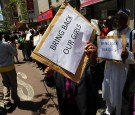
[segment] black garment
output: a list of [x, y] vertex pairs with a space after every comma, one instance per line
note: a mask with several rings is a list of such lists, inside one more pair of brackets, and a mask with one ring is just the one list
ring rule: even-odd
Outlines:
[[30, 41], [29, 42], [31, 51], [33, 51], [35, 47], [33, 45], [33, 41], [34, 35], [31, 35], [30, 37]]
[[[54, 72], [54, 77], [46, 78], [46, 80], [45, 80], [48, 86], [52, 87], [55, 86], [56, 88], [58, 100], [59, 108], [61, 115], [96, 115], [97, 110], [99, 106], [98, 97], [98, 80], [97, 82], [98, 72], [95, 70], [98, 70], [98, 66], [96, 67], [91, 67], [91, 70], [89, 64], [88, 62], [87, 65], [82, 76], [80, 83], [76, 84], [78, 83], [73, 82], [73, 88], [76, 104], [74, 111], [74, 113], [72, 109], [74, 105], [69, 105], [66, 103], [65, 94], [64, 76], [56, 72]], [[78, 114], [75, 114], [76, 113]]]
[[129, 66], [128, 75], [127, 73], [127, 78], [123, 91], [122, 104], [121, 115], [131, 115], [133, 111], [133, 97], [135, 93], [135, 64], [130, 64]]

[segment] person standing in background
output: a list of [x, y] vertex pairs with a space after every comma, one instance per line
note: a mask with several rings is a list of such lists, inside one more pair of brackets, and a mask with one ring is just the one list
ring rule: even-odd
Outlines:
[[106, 20], [104, 22], [104, 27], [101, 29], [100, 36], [106, 36], [109, 32], [113, 30], [112, 26], [113, 20], [113, 16], [108, 16]]
[[[18, 54], [17, 48], [16, 44], [18, 43], [17, 38], [18, 40], [17, 35], [13, 34], [11, 35], [11, 39], [10, 39], [12, 47], [14, 47], [16, 50], [16, 54], [14, 55], [15, 58], [14, 58], [14, 63], [16, 63], [19, 63]], [[15, 60], [16, 57], [16, 62], [15, 61]]]
[[[9, 34], [4, 36], [6, 42], [2, 42], [2, 36], [0, 33], [0, 71], [2, 78], [3, 87], [3, 92], [4, 96], [2, 101], [3, 105], [2, 104], [0, 108], [6, 109], [8, 108], [11, 113], [11, 110], [16, 108], [18, 105], [20, 101], [20, 99], [17, 93], [17, 75], [14, 64], [14, 60], [13, 58], [16, 53], [16, 48], [12, 47], [12, 45], [8, 42], [10, 38]], [[13, 104], [12, 102], [13, 100]]]
[[123, 10], [119, 10], [116, 14], [112, 25], [114, 30], [109, 32], [107, 36], [113, 36], [118, 35], [116, 36], [125, 35], [126, 37], [126, 49], [122, 51], [121, 57], [123, 62], [122, 64], [109, 61], [106, 61], [104, 74], [103, 87], [103, 98], [106, 102], [107, 107], [106, 112], [107, 115], [113, 114], [117, 115], [121, 115], [122, 96], [122, 92], [127, 78], [127, 74], [129, 66], [129, 64], [133, 64], [134, 62], [134, 57], [133, 52], [130, 51], [130, 46], [132, 46], [132, 44], [130, 44], [130, 34], [131, 30], [129, 26], [128, 28], [128, 21], [130, 13], [130, 11], [126, 9], [121, 9]]

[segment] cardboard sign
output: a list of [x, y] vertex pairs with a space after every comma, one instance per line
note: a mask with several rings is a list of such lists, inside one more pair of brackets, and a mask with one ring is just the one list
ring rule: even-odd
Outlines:
[[83, 72], [87, 61], [87, 57], [84, 53], [84, 47], [86, 43], [86, 41], [90, 41], [89, 40], [93, 41], [96, 31], [94, 27], [79, 13], [67, 3], [63, 3], [56, 15], [48, 27], [42, 38], [32, 54], [32, 56], [33, 58], [50, 67], [56, 71], [62, 74], [66, 77], [76, 82], [79, 82], [81, 78]]
[[115, 61], [120, 62], [122, 62], [121, 54], [123, 50], [125, 50], [126, 43], [126, 39], [125, 36], [107, 36], [105, 37], [98, 37], [97, 44], [98, 42], [98, 59], [103, 59]]

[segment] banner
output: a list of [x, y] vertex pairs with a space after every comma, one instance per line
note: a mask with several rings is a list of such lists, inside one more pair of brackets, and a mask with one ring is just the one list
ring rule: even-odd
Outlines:
[[86, 41], [91, 40], [92, 42], [96, 32], [96, 31], [94, 27], [79, 13], [67, 3], [63, 3], [56, 15], [53, 19], [51, 23], [48, 27], [46, 31], [41, 39], [39, 43], [32, 54], [32, 57], [50, 67], [56, 71], [62, 74], [66, 77], [76, 82], [78, 82], [79, 81], [81, 77], [85, 66], [87, 61], [87, 57], [84, 53], [84, 47], [86, 43]]
[[53, 13], [53, 9], [51, 9], [43, 13], [38, 15], [38, 22], [40, 22], [48, 19], [52, 19], [54, 14]]
[[80, 6], [83, 7], [94, 4], [105, 1], [106, 0], [80, 0]]
[[125, 36], [108, 36], [106, 37], [98, 37], [97, 44], [98, 42], [98, 58], [101, 59], [101, 58], [103, 59], [115, 61], [122, 62], [121, 54], [123, 50], [125, 50], [126, 43]]

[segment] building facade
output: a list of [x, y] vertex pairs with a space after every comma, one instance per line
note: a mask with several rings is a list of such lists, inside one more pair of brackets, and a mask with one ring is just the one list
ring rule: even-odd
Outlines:
[[[42, 3], [42, 0], [40, 0], [39, 2], [38, 0], [39, 11], [42, 11], [42, 13], [39, 13], [38, 16], [38, 22], [42, 23], [40, 24], [42, 25], [46, 25], [44, 24], [48, 25], [49, 25], [49, 24], [54, 16], [57, 12], [59, 9], [61, 5], [64, 1], [68, 2], [68, 3], [79, 11], [80, 7], [80, 2], [79, 4], [80, 0], [48, 0], [45, 2], [49, 2], [45, 4], [43, 1]], [[53, 12], [53, 14], [54, 15], [50, 16], [51, 14], [47, 12]], [[42, 4], [44, 3], [44, 5]], [[43, 5], [43, 8], [42, 6]]]
[[[88, 2], [90, 3], [85, 5], [87, 6], [83, 6], [85, 4], [81, 5], [81, 4], [79, 5], [84, 7], [81, 7], [80, 10], [81, 12], [84, 11], [85, 11], [85, 13], [83, 12], [82, 14], [84, 13], [84, 15], [88, 20], [93, 19], [102, 20], [100, 19], [105, 19], [110, 15], [115, 15], [116, 12], [120, 9], [130, 9], [131, 13], [130, 14], [130, 25], [129, 25], [133, 30], [135, 27], [135, 19], [134, 21], [135, 15], [135, 0], [87, 0], [87, 1], [92, 1], [93, 2]], [[86, 1], [84, 0], [81, 1]], [[99, 2], [96, 2], [97, 1]]]
[[[43, 25], [47, 24], [48, 25], [51, 21], [52, 18], [48, 12], [52, 11], [50, 9], [54, 10], [53, 15], [53, 17], [58, 10], [63, 2], [66, 1], [72, 6], [82, 13], [89, 21], [92, 19], [99, 19], [97, 20], [106, 19], [109, 15], [113, 15], [120, 9], [126, 8], [131, 10], [130, 19], [130, 26], [133, 30], [135, 26], [135, 19], [134, 21], [135, 15], [135, 0], [28, 0], [24, 0], [26, 4], [27, 12], [27, 21], [25, 22], [29, 23], [38, 22], [42, 24]], [[9, 9], [10, 13], [9, 20], [11, 24], [15, 24], [17, 20], [19, 23], [22, 19], [22, 15], [19, 7], [18, 7], [10, 10]], [[3, 8], [4, 8], [4, 6], [10, 0], [1, 0]], [[38, 17], [43, 18], [43, 20], [39, 22]], [[84, 2], [86, 1], [86, 3]], [[48, 17], [50, 16], [50, 18]]]
[[135, 0], [125, 0], [125, 8], [126, 8], [131, 10], [130, 17], [130, 27], [133, 29], [135, 29]]
[[38, 21], [38, 17], [37, 16], [42, 13], [48, 10], [49, 10], [49, 5], [48, 0], [33, 0], [34, 6], [34, 12], [33, 13], [29, 13], [29, 17], [32, 18], [33, 18], [34, 22], [37, 22]]
[[65, 0], [51, 0], [52, 6], [55, 8], [59, 7]]

